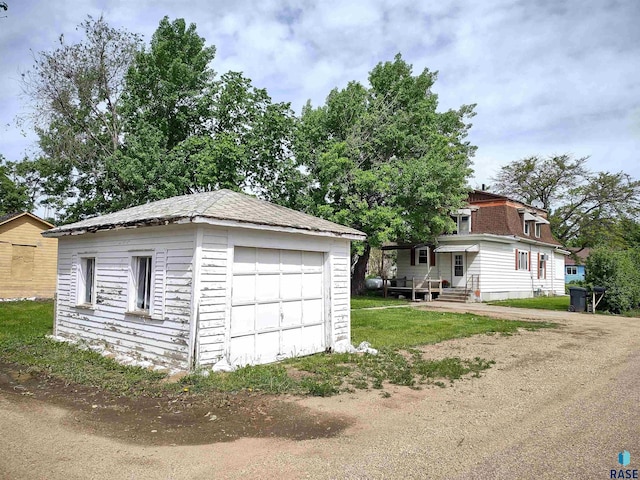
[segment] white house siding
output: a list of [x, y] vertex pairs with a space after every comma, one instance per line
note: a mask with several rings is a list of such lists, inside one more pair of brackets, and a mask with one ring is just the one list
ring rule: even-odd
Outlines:
[[200, 261], [200, 290], [198, 316], [199, 324], [197, 339], [198, 345], [198, 364], [203, 365], [210, 365], [214, 364], [223, 357], [226, 335], [227, 280], [229, 262], [228, 229], [220, 227], [202, 226], [203, 231], [201, 260]]
[[552, 289], [556, 295], [562, 295], [566, 294], [565, 289], [565, 262], [566, 256], [560, 253], [554, 252], [551, 257], [552, 259], [548, 268], [547, 273], [548, 277], [554, 274], [553, 280], [553, 284]]
[[330, 339], [333, 343], [344, 340], [350, 341], [350, 240], [335, 239], [331, 242], [330, 259], [330, 277], [331, 291], [330, 306], [329, 310], [331, 331], [330, 332]]
[[[480, 242], [481, 256], [481, 296], [483, 301], [511, 298], [525, 298], [534, 296], [534, 292], [564, 294], [564, 278], [557, 278], [556, 265], [562, 255], [554, 253], [554, 248], [520, 243], [506, 244], [491, 242]], [[515, 269], [516, 259], [516, 249], [529, 252], [530, 270], [519, 270]], [[538, 253], [548, 255], [550, 259], [547, 265], [547, 279], [538, 279], [537, 269], [538, 265]]]
[[436, 272], [437, 266], [433, 269], [428, 266], [428, 264], [419, 264], [417, 258], [417, 249], [416, 252], [416, 258], [415, 265], [411, 265], [411, 249], [401, 249], [397, 251], [397, 256], [396, 263], [397, 265], [396, 278], [402, 278], [406, 277], [409, 282], [414, 278], [417, 282], [425, 279], [431, 275], [432, 278], [438, 278], [439, 274]]
[[[159, 364], [187, 369], [190, 318], [191, 312], [192, 262], [194, 250], [195, 228], [188, 226], [158, 226], [61, 237], [59, 241], [58, 292], [55, 332], [58, 336], [84, 340], [104, 345], [115, 351]], [[127, 314], [131, 256], [137, 253], [154, 255], [154, 276], [152, 282], [152, 318]], [[96, 257], [96, 299], [93, 309], [77, 306], [76, 296], [78, 285], [78, 262], [83, 255]]]
[[[466, 252], [465, 257], [466, 278], [471, 287], [471, 275], [478, 275], [482, 301], [512, 298], [520, 298], [531, 297], [536, 293], [564, 295], [564, 255], [555, 252], [555, 248], [517, 242], [507, 243], [480, 241], [473, 241], [479, 245], [479, 252]], [[453, 253], [436, 253], [436, 267], [430, 268], [423, 264], [410, 265], [410, 250], [398, 250], [397, 261], [397, 277], [402, 278], [406, 276], [409, 281], [411, 278], [422, 279], [428, 276], [435, 278], [441, 277], [451, 282], [453, 277], [452, 266]], [[530, 252], [531, 270], [515, 270], [515, 249]], [[549, 255], [546, 279], [537, 279], [538, 253]]]

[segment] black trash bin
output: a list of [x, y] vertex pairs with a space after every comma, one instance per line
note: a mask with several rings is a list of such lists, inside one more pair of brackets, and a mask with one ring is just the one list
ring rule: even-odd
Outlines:
[[569, 287], [570, 295], [570, 302], [569, 311], [574, 312], [586, 312], [587, 289], [582, 287]]

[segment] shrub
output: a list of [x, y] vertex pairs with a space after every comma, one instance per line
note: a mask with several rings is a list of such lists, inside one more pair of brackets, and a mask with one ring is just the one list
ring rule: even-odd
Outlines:
[[586, 263], [586, 283], [595, 286], [602, 286], [606, 288], [606, 293], [598, 308], [616, 313], [621, 313], [636, 308], [640, 303], [640, 252], [636, 250], [615, 251], [610, 249], [601, 248], [591, 251]]

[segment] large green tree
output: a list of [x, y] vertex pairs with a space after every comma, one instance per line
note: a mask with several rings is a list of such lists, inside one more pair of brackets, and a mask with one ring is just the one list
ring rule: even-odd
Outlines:
[[10, 213], [26, 211], [30, 211], [34, 206], [26, 187], [15, 180], [14, 164], [4, 162], [4, 157], [0, 154], [0, 216]]
[[273, 102], [265, 90], [256, 88], [240, 73], [230, 72], [217, 77], [211, 66], [216, 51], [197, 32], [194, 24], [188, 25], [181, 19], [171, 21], [165, 17], [160, 23], [148, 47], [142, 47], [137, 35], [110, 28], [103, 19], [89, 19], [81, 26], [85, 36], [80, 42], [37, 54], [35, 67], [25, 76], [25, 89], [33, 103], [34, 118], [40, 139], [41, 156], [22, 163], [22, 178], [39, 192], [41, 200], [57, 209], [63, 221], [69, 221], [175, 195], [218, 188], [248, 189], [267, 199], [288, 203], [297, 193], [301, 175], [295, 167], [290, 147], [294, 120], [289, 104]]
[[66, 215], [71, 218], [100, 212], [106, 202], [103, 193], [106, 176], [106, 164], [119, 150], [123, 136], [123, 122], [120, 113], [121, 101], [124, 90], [124, 78], [141, 42], [137, 35], [110, 27], [102, 17], [95, 19], [89, 18], [78, 27], [85, 34], [78, 43], [67, 44], [60, 36], [60, 47], [35, 54], [33, 67], [23, 75], [23, 88], [31, 103], [31, 114], [23, 120], [31, 121], [38, 135], [42, 156], [31, 164], [33, 171], [41, 167], [42, 187], [49, 203], [60, 209], [66, 209]]
[[355, 245], [352, 281], [352, 293], [360, 293], [364, 288], [364, 278], [371, 247], [377, 247], [388, 241], [427, 241], [451, 227], [449, 213], [463, 205], [468, 192], [467, 180], [471, 172], [471, 158], [476, 150], [466, 139], [470, 124], [466, 122], [473, 114], [473, 105], [464, 105], [457, 110], [438, 111], [438, 99], [431, 89], [438, 75], [426, 69], [413, 76], [412, 67], [398, 54], [393, 61], [378, 64], [370, 73], [368, 86], [352, 81], [343, 90], [335, 89], [329, 95], [324, 106], [313, 108], [307, 104], [298, 123], [295, 156], [307, 174], [306, 207], [310, 212], [363, 231], [369, 236], [365, 242]]
[[290, 146], [294, 117], [287, 103], [273, 103], [266, 90], [256, 88], [241, 73], [229, 72], [217, 78], [210, 66], [216, 49], [207, 46], [204, 39], [198, 36], [195, 25], [187, 26], [182, 18], [171, 22], [165, 16], [152, 38], [150, 48], [139, 53], [126, 78], [126, 91], [123, 112], [125, 120], [125, 141], [121, 153], [110, 165], [111, 178], [115, 180], [112, 186], [112, 209], [179, 194], [223, 188], [238, 190], [249, 189], [265, 198], [286, 201], [280, 192], [293, 190], [287, 186], [299, 175], [292, 160]]
[[575, 158], [569, 155], [547, 156], [549, 157], [534, 156], [515, 161], [503, 166], [494, 178], [493, 188], [498, 192], [528, 203], [537, 205], [549, 211], [552, 230], [557, 239], [567, 245], [581, 249], [607, 243], [620, 244], [624, 232], [620, 227], [625, 220], [636, 218], [640, 210], [640, 181], [634, 180], [625, 172], [593, 172], [585, 165], [589, 157]]

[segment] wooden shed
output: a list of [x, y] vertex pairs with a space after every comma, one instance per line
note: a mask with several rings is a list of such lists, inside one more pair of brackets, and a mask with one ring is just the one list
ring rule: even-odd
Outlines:
[[111, 350], [156, 364], [182, 369], [235, 366], [272, 362], [287, 357], [316, 353], [350, 339], [350, 241], [364, 239], [365, 235], [359, 231], [229, 190], [220, 190], [171, 198], [49, 230], [42, 235], [59, 239], [58, 296], [54, 333], [58, 337], [105, 345]]
[[42, 238], [41, 233], [55, 227], [39, 217], [27, 212], [22, 212], [0, 216], [0, 299], [5, 300], [27, 298], [53, 298], [56, 286], [57, 238]]

